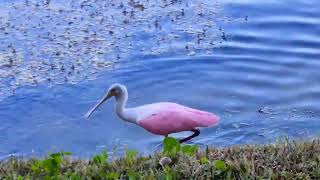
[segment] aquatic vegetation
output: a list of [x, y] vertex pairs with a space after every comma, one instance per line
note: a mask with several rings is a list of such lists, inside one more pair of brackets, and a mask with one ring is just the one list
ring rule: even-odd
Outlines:
[[[108, 161], [106, 151], [94, 156], [88, 160], [83, 160], [67, 157], [71, 154], [64, 152], [51, 154], [47, 157], [43, 159], [24, 159], [13, 157], [7, 160], [0, 162], [0, 178], [3, 179], [95, 179], [188, 179], [204, 179], [208, 178], [223, 179], [320, 179], [320, 139], [301, 142], [285, 139], [269, 145], [256, 145], [238, 146], [223, 148], [215, 148], [209, 147], [204, 150], [200, 150], [192, 146], [183, 146], [172, 138], [166, 138], [164, 141], [164, 148], [166, 151], [156, 153], [145, 157], [139, 156], [137, 151], [133, 150], [127, 150], [124, 158], [119, 158]], [[162, 167], [159, 163], [159, 161], [169, 153], [171, 162]], [[187, 147], [188, 151], [182, 151], [183, 147]]]

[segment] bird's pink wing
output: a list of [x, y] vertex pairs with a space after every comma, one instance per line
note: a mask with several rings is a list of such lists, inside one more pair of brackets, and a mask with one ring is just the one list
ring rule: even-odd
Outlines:
[[212, 126], [218, 124], [219, 118], [213, 114], [207, 112], [201, 111], [176, 104], [167, 104], [160, 108], [159, 109], [143, 119], [139, 120], [138, 124], [147, 130], [155, 134], [162, 135], [167, 135], [173, 133], [184, 131], [188, 131], [193, 129], [197, 127], [207, 127]]

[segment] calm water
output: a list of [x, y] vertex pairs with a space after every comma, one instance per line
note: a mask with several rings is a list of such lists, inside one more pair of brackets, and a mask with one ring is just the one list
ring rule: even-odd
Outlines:
[[[114, 37], [112, 47], [118, 47], [117, 51], [101, 55], [99, 62], [103, 67], [99, 68], [83, 65], [79, 67], [79, 73], [71, 74], [72, 83], [56, 78], [68, 74], [67, 72], [46, 74], [38, 73], [30, 75], [40, 83], [28, 83], [25, 77], [18, 80], [9, 75], [0, 77], [2, 83], [0, 107], [0, 157], [12, 154], [41, 155], [47, 152], [61, 150], [70, 151], [81, 156], [88, 156], [106, 147], [110, 150], [115, 147], [121, 150], [127, 147], [147, 153], [153, 150], [161, 141], [163, 137], [153, 135], [134, 125], [123, 122], [114, 113], [114, 99], [108, 102], [92, 116], [91, 121], [85, 121], [82, 116], [105, 92], [109, 85], [116, 82], [125, 83], [129, 92], [129, 107], [160, 101], [171, 101], [216, 113], [222, 119], [218, 126], [202, 130], [201, 135], [190, 142], [202, 145], [227, 146], [238, 144], [264, 143], [273, 142], [278, 136], [287, 135], [294, 138], [306, 138], [319, 136], [320, 130], [320, 38], [320, 2], [316, 0], [305, 2], [301, 0], [291, 1], [250, 2], [238, 0], [218, 2], [212, 5], [218, 13], [209, 12], [206, 8], [198, 8], [197, 2], [188, 4], [183, 1], [175, 6], [184, 7], [186, 16], [203, 11], [199, 18], [188, 18], [175, 25], [165, 24], [165, 18], [158, 22], [167, 30], [161, 30], [155, 37], [160, 39], [168, 36], [166, 31], [179, 36], [179, 40], [170, 39], [158, 45], [152, 39], [153, 30], [141, 32], [132, 24], [133, 32], [139, 34], [129, 39]], [[0, 69], [2, 73], [12, 71], [37, 71], [37, 68], [24, 68], [32, 66], [31, 61], [38, 61], [33, 57], [37, 57], [42, 61], [48, 57], [47, 51], [38, 55], [28, 54], [28, 44], [18, 44], [22, 42], [38, 41], [36, 36], [27, 36], [21, 39], [12, 37], [12, 29], [6, 34], [0, 30], [0, 40], [5, 43], [11, 42], [24, 51], [23, 58], [30, 58], [15, 68], [2, 65]], [[69, 63], [64, 67], [71, 66], [81, 54], [67, 51], [61, 59], [48, 58], [54, 66], [64, 60]], [[186, 35], [179, 27], [195, 29], [196, 36]], [[2, 56], [12, 53], [11, 47], [1, 44]], [[95, 53], [91, 51], [83, 56], [89, 59], [93, 57]], [[96, 47], [102, 51], [109, 49], [97, 43]], [[112, 68], [105, 63], [114, 57]], [[34, 47], [41, 48], [45, 42], [35, 43]], [[51, 81], [42, 81], [42, 79], [50, 75]], [[121, 31], [113, 29], [115, 35], [121, 35]], [[80, 41], [81, 47], [86, 46], [87, 41]], [[0, 1], [10, 9], [13, 5]], [[206, 26], [208, 34], [200, 34]], [[176, 137], [185, 136], [189, 133], [179, 133]], [[199, 24], [187, 23], [190, 21], [199, 21]], [[45, 12], [35, 10], [42, 16]], [[72, 1], [60, 1], [67, 4]], [[130, 52], [124, 50], [129, 46]], [[80, 53], [86, 50], [79, 48]], [[79, 26], [85, 25], [78, 21]], [[60, 39], [61, 43], [67, 39]], [[212, 26], [207, 26], [208, 21]], [[209, 19], [215, 16], [215, 20]], [[115, 58], [120, 54], [121, 58]]]

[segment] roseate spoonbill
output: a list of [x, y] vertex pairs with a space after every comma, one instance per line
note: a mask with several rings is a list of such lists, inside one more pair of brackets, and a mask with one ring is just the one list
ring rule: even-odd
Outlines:
[[145, 105], [133, 108], [125, 108], [128, 96], [127, 88], [123, 85], [117, 83], [112, 85], [111, 85], [104, 97], [89, 111], [85, 114], [86, 118], [89, 118], [94, 111], [102, 104], [108, 99], [114, 96], [116, 100], [116, 112], [119, 117], [125, 121], [133, 123], [138, 125], [150, 132], [157, 135], [161, 135], [168, 136], [168, 134], [180, 132], [185, 131], [191, 131], [194, 133], [190, 136], [180, 140], [180, 143], [187, 141], [199, 135], [200, 131], [196, 128], [201, 127], [208, 127], [216, 125], [219, 121], [219, 117], [211, 113], [206, 112], [187, 107], [174, 103], [166, 102], [162, 102], [150, 104]]

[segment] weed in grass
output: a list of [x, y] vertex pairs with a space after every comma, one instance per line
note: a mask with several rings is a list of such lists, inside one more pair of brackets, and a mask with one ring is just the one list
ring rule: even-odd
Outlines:
[[132, 166], [136, 157], [138, 153], [136, 150], [126, 150], [125, 155], [125, 160], [127, 164], [127, 165]]
[[101, 154], [97, 154], [93, 156], [92, 161], [92, 163], [97, 165], [100, 166], [107, 163], [107, 157], [108, 159], [107, 151], [105, 150], [103, 150]]
[[46, 159], [42, 160], [35, 160], [34, 164], [31, 166], [31, 170], [36, 174], [39, 174], [43, 173], [47, 174], [48, 177], [50, 177], [58, 175], [60, 173], [62, 161], [64, 156], [68, 155], [72, 155], [71, 154], [70, 152], [61, 152], [59, 153], [53, 153], [49, 155]]
[[197, 151], [198, 147], [197, 145], [181, 145], [179, 141], [176, 139], [172, 137], [166, 137], [163, 141], [163, 147], [164, 145], [163, 152], [163, 153], [169, 156], [174, 156], [178, 153], [181, 152], [185, 154], [190, 156], [195, 155], [196, 151]]
[[177, 154], [181, 150], [181, 146], [178, 140], [174, 138], [170, 137], [166, 137], [163, 141], [163, 153], [169, 156], [173, 156]]

